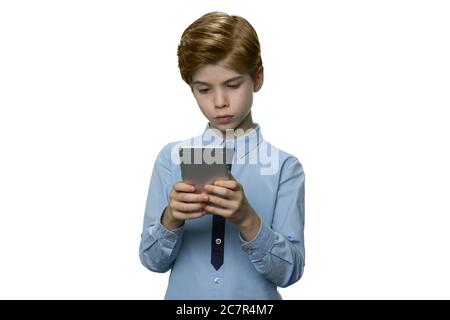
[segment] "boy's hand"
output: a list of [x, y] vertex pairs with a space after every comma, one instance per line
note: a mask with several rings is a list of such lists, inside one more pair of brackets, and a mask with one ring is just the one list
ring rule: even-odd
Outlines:
[[208, 196], [205, 194], [199, 194], [195, 193], [195, 187], [185, 182], [179, 181], [174, 184], [170, 196], [170, 201], [161, 219], [163, 226], [170, 230], [180, 227], [184, 222], [186, 220], [199, 218], [205, 215], [205, 207]]
[[214, 185], [205, 184], [205, 189], [208, 193], [209, 198], [209, 202], [205, 209], [206, 211], [223, 217], [227, 219], [238, 227], [243, 235], [244, 239], [248, 241], [255, 238], [259, 230], [261, 221], [257, 214], [250, 205], [246, 199], [242, 185], [232, 176], [231, 172], [229, 172], [229, 180], [219, 180], [214, 182]]

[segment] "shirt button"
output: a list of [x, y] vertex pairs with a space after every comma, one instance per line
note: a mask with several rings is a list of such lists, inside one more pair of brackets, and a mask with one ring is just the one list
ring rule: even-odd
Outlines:
[[220, 282], [220, 278], [216, 277], [216, 279], [215, 277], [213, 281], [216, 285], [217, 284]]
[[222, 242], [223, 241], [219, 238], [218, 237], [215, 241], [217, 245], [220, 245]]

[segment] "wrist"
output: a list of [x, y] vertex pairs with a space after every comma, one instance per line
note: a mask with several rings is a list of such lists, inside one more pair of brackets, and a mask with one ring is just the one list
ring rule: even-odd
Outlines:
[[252, 211], [248, 214], [246, 218], [241, 221], [238, 225], [238, 228], [240, 232], [244, 239], [244, 240], [249, 241], [255, 239], [260, 229], [262, 221], [261, 220], [259, 216], [255, 211], [251, 210]]
[[165, 209], [161, 218], [161, 223], [164, 227], [170, 231], [181, 227], [184, 223], [184, 221], [183, 220], [179, 220], [173, 217], [171, 210], [169, 206], [168, 205]]
[[238, 223], [236, 223], [238, 228], [241, 229], [247, 229], [254, 224], [258, 217], [256, 213], [250, 208], [246, 214], [240, 219]]

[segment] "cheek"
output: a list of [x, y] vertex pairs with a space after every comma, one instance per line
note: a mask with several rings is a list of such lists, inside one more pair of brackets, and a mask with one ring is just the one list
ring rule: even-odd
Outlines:
[[237, 105], [239, 105], [239, 107], [243, 109], [248, 107], [252, 102], [253, 94], [252, 96], [252, 91], [247, 88], [243, 88], [243, 90], [239, 92], [236, 92], [236, 95], [234, 96], [234, 100]]
[[202, 96], [195, 96], [195, 98], [200, 109], [202, 113], [206, 116], [208, 116], [210, 108], [208, 107], [210, 103], [206, 97]]
[[206, 100], [203, 96], [199, 95], [194, 95], [195, 99], [196, 100], [198, 105], [199, 105], [201, 109], [202, 108], [206, 105]]

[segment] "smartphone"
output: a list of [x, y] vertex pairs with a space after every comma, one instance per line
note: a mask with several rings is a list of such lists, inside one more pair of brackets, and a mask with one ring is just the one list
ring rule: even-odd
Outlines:
[[185, 182], [194, 185], [196, 189], [194, 193], [202, 193], [204, 190], [204, 185], [213, 183], [217, 180], [224, 180], [228, 179], [228, 173], [231, 169], [231, 161], [232, 163], [234, 149], [227, 147], [215, 147], [203, 146], [199, 147], [195, 146], [181, 146], [179, 150], [182, 179]]

